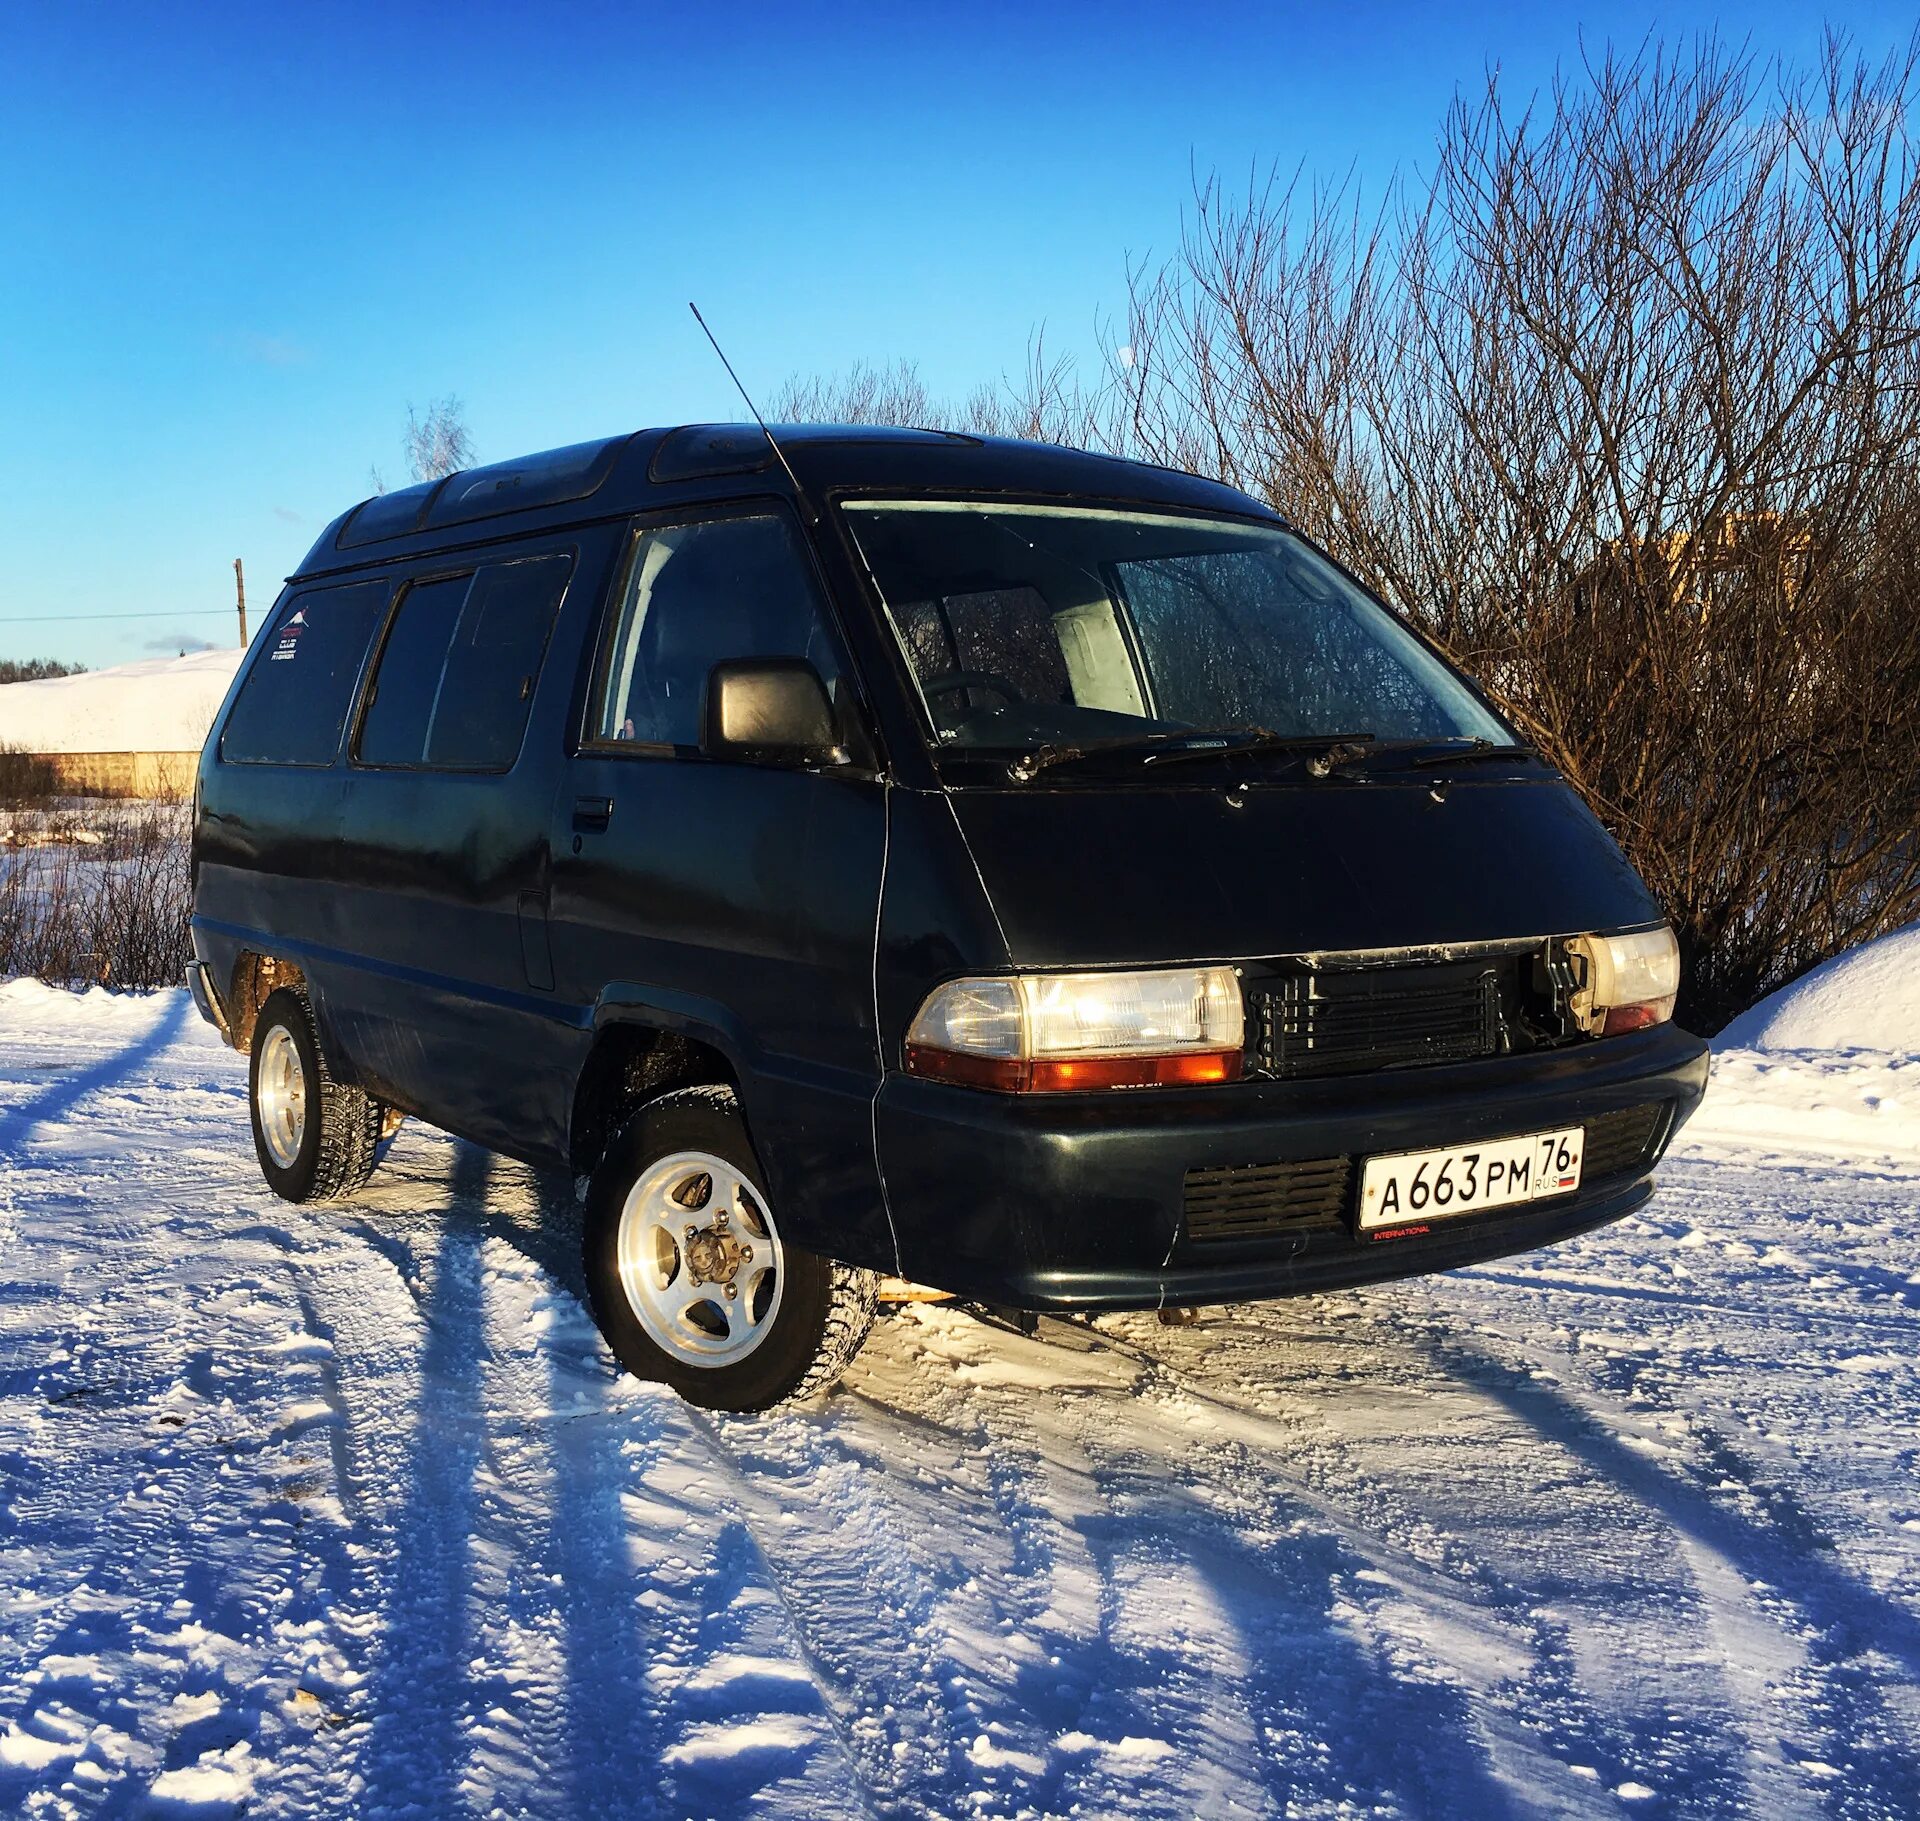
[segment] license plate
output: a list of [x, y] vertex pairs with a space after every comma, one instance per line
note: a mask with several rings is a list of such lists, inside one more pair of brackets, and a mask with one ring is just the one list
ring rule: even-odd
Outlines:
[[1584, 1130], [1573, 1127], [1449, 1148], [1369, 1158], [1363, 1168], [1358, 1224], [1362, 1232], [1380, 1233], [1569, 1193], [1580, 1184]]

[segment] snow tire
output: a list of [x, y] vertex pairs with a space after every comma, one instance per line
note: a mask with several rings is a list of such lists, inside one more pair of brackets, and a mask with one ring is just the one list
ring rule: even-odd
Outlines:
[[[364, 1186], [377, 1164], [385, 1107], [358, 1088], [336, 1081], [328, 1067], [309, 1000], [296, 988], [280, 988], [266, 1000], [254, 1025], [250, 1054], [250, 1112], [256, 1152], [266, 1184], [282, 1198], [299, 1204], [344, 1199]], [[284, 1029], [298, 1055], [305, 1082], [305, 1117], [297, 1153], [285, 1166], [275, 1158], [262, 1125], [261, 1064], [271, 1030]]]
[[809, 1398], [834, 1384], [857, 1354], [875, 1321], [877, 1281], [873, 1273], [782, 1243], [785, 1283], [765, 1339], [743, 1360], [714, 1366], [675, 1354], [648, 1335], [623, 1286], [618, 1259], [622, 1216], [634, 1185], [659, 1160], [685, 1151], [703, 1152], [738, 1169], [755, 1186], [764, 1179], [731, 1088], [695, 1087], [665, 1095], [641, 1107], [615, 1137], [589, 1180], [583, 1234], [585, 1273], [595, 1320], [619, 1363], [636, 1377], [667, 1384], [697, 1406], [746, 1413]]

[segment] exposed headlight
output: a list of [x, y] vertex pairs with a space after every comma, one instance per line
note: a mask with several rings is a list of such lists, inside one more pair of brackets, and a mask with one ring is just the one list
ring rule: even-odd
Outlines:
[[1235, 1080], [1242, 1071], [1245, 1020], [1239, 980], [1231, 967], [1202, 967], [1145, 971], [974, 978], [951, 981], [932, 992], [907, 1032], [906, 1065], [910, 1073], [1013, 1092], [1206, 1083]]
[[1569, 1001], [1575, 1021], [1589, 1034], [1601, 1036], [1646, 1028], [1671, 1019], [1680, 981], [1680, 960], [1677, 942], [1669, 927], [1623, 935], [1586, 935], [1570, 940], [1567, 950], [1584, 963], [1584, 977]]

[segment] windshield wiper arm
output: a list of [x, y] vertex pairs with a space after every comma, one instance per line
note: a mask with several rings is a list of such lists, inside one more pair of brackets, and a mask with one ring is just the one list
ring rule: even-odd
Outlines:
[[1424, 769], [1505, 758], [1539, 758], [1538, 749], [1526, 744], [1495, 742], [1481, 736], [1460, 738], [1374, 742], [1352, 752], [1339, 755], [1328, 754], [1326, 764], [1314, 766], [1316, 775], [1325, 776], [1337, 769], [1379, 758], [1402, 759], [1407, 769]]
[[1009, 773], [1017, 782], [1027, 782], [1046, 769], [1090, 756], [1140, 756], [1144, 764], [1157, 765], [1218, 756], [1269, 753], [1338, 751], [1348, 746], [1359, 746], [1373, 738], [1368, 733], [1335, 733], [1300, 736], [1283, 735], [1259, 726], [1237, 726], [1214, 729], [1185, 729], [1069, 744], [1039, 746], [1009, 765]]
[[1075, 759], [1086, 759], [1090, 755], [1140, 753], [1150, 757], [1165, 747], [1195, 738], [1184, 728], [1158, 734], [1116, 734], [1112, 740], [1080, 740], [1070, 745], [1039, 745], [1016, 759], [1006, 770], [1016, 784], [1023, 784], [1053, 766], [1068, 765]]
[[1197, 743], [1151, 755], [1147, 763], [1162, 764], [1222, 755], [1237, 757], [1249, 755], [1308, 753], [1315, 755], [1309, 765], [1315, 770], [1344, 756], [1366, 751], [1374, 736], [1365, 731], [1306, 735], [1282, 735], [1262, 729], [1249, 729], [1237, 737], [1212, 737], [1205, 744]]
[[1429, 759], [1418, 761], [1424, 766], [1448, 765], [1509, 757], [1539, 758], [1540, 754], [1533, 746], [1522, 743], [1501, 743], [1482, 740], [1474, 747], [1454, 750]]

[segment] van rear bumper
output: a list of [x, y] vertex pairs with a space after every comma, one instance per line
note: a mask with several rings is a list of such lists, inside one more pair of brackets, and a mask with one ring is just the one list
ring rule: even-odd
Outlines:
[[[1653, 1164], [1701, 1098], [1707, 1078], [1706, 1045], [1670, 1026], [1566, 1049], [1472, 1063], [1321, 1080], [1083, 1096], [1012, 1096], [890, 1076], [875, 1111], [886, 1184], [906, 1276], [965, 1297], [1031, 1310], [1115, 1310], [1267, 1299], [1448, 1269], [1565, 1239], [1630, 1213], [1651, 1196]], [[1522, 1134], [1648, 1110], [1647, 1142], [1566, 1196], [1431, 1225], [1426, 1233], [1383, 1238], [1357, 1234], [1352, 1206], [1364, 1157]], [[1188, 1171], [1337, 1159], [1349, 1165], [1342, 1205], [1296, 1222], [1281, 1208], [1271, 1230], [1255, 1237], [1199, 1238], [1187, 1216]]]
[[193, 1001], [203, 1020], [214, 1026], [224, 1041], [231, 1045], [234, 1039], [209, 963], [196, 957], [188, 963], [185, 970], [185, 981]]

